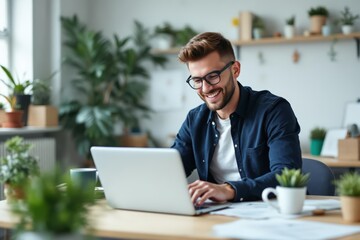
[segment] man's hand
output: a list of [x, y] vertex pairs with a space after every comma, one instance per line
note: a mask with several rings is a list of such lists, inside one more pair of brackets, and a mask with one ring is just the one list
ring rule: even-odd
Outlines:
[[201, 205], [208, 199], [218, 202], [223, 202], [234, 199], [235, 195], [235, 192], [233, 188], [228, 184], [217, 184], [211, 183], [204, 181], [198, 180], [188, 185], [189, 192], [193, 203], [197, 205]]

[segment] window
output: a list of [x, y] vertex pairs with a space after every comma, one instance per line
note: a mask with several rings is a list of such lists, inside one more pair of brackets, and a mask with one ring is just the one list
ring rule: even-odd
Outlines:
[[[9, 15], [10, 11], [9, 4], [9, 0], [0, 0], [0, 64], [8, 67], [9, 66], [10, 58], [9, 54], [10, 46], [9, 25], [9, 21], [10, 17]], [[0, 82], [0, 93], [6, 94], [7, 88], [2, 84], [4, 83]], [[4, 75], [2, 71], [0, 71], [0, 78], [4, 80]], [[0, 98], [0, 102], [3, 102], [3, 99]]]

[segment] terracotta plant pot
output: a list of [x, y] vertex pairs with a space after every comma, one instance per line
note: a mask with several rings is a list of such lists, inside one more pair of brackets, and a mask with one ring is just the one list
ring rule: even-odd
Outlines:
[[360, 197], [340, 196], [341, 206], [342, 215], [344, 220], [348, 222], [360, 222]]
[[5, 115], [5, 120], [2, 124], [2, 127], [7, 128], [22, 128], [23, 126], [23, 118], [22, 120], [23, 115], [23, 111], [12, 111], [10, 112], [6, 112]]
[[9, 201], [23, 199], [24, 197], [24, 191], [19, 187], [15, 187], [10, 184], [6, 183], [4, 185], [4, 194], [5, 198], [9, 203]]
[[325, 25], [326, 21], [326, 17], [324, 16], [317, 16], [315, 15], [310, 18], [311, 25], [310, 26], [310, 32], [313, 34], [321, 34], [322, 30], [322, 26]]

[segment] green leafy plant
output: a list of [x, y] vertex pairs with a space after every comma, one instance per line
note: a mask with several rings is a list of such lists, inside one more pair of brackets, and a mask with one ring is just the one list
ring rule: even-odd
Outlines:
[[311, 130], [310, 135], [310, 139], [314, 139], [323, 140], [325, 139], [326, 133], [327, 132], [325, 128], [317, 127], [315, 127], [315, 128]]
[[358, 13], [357, 15], [353, 15], [350, 11], [351, 10], [347, 7], [346, 6], [342, 12], [341, 10], [341, 18], [339, 20], [342, 25], [354, 25], [355, 20], [359, 18], [359, 17]]
[[11, 92], [11, 94], [24, 94], [26, 89], [29, 89], [27, 88], [31, 87], [31, 82], [30, 80], [26, 80], [22, 82], [18, 79], [16, 80], [13, 76], [9, 69], [2, 65], [0, 65], [1, 68], [7, 77], [8, 79], [8, 81], [1, 79], [0, 80], [2, 82], [8, 87]]
[[157, 65], [164, 66], [167, 61], [165, 57], [152, 54], [149, 44], [152, 34], [139, 22], [135, 21], [135, 30], [133, 35], [121, 38], [115, 34], [111, 40], [105, 37], [100, 31], [96, 32], [88, 29], [85, 25], [79, 22], [75, 14], [72, 18], [62, 17], [61, 20], [66, 38], [64, 43], [68, 50], [64, 63], [76, 72], [76, 77], [71, 80], [72, 93], [62, 102], [59, 110], [60, 120], [64, 128], [70, 130], [76, 142], [78, 153], [91, 160], [90, 147], [94, 145], [115, 145], [119, 143], [114, 133], [114, 127], [119, 122], [123, 124], [124, 130], [139, 127], [141, 118], [149, 117], [150, 111], [143, 98], [147, 92], [148, 86], [147, 80], [150, 75], [146, 64], [151, 63]]
[[253, 26], [253, 28], [264, 29], [265, 29], [265, 24], [262, 18], [258, 16], [255, 15], [252, 22]]
[[37, 159], [29, 154], [29, 150], [32, 148], [32, 144], [25, 143], [23, 137], [15, 136], [5, 142], [6, 155], [7, 156], [0, 158], [0, 182], [8, 184], [15, 186], [19, 186], [23, 184], [32, 176], [36, 176], [39, 172], [39, 168]]
[[289, 25], [294, 26], [295, 24], [295, 16], [294, 15], [290, 17], [291, 18], [286, 19], [286, 25]]
[[32, 104], [35, 105], [49, 105], [51, 101], [51, 90], [50, 81], [51, 77], [47, 79], [35, 79], [32, 84]]
[[155, 28], [154, 32], [155, 36], [160, 34], [164, 34], [168, 35], [172, 38], [172, 42], [173, 46], [182, 46], [186, 44], [191, 38], [198, 34], [198, 32], [188, 25], [186, 25], [182, 28], [175, 28], [168, 22], [164, 22], [163, 25], [157, 26]]
[[317, 6], [319, 7], [313, 7], [308, 10], [308, 14], [311, 18], [311, 16], [316, 16], [318, 15], [327, 17], [329, 14], [328, 9], [322, 6]]
[[5, 109], [5, 105], [1, 102], [0, 103], [0, 110], [4, 110]]
[[292, 169], [284, 168], [281, 173], [282, 174], [276, 174], [276, 178], [280, 185], [280, 186], [284, 187], [295, 188], [299, 188], [304, 187], [306, 186], [309, 179], [310, 175], [309, 173], [305, 174], [301, 173], [301, 170], [299, 169]]
[[[68, 174], [64, 175], [59, 170], [55, 170], [44, 173], [33, 179], [24, 187], [25, 191], [25, 197], [22, 201], [16, 202], [12, 205], [12, 211], [20, 217], [20, 221], [16, 228], [19, 232], [28, 231], [42, 233], [49, 237], [45, 239], [53, 239], [53, 235], [76, 233], [80, 233], [83, 228], [92, 227], [87, 217], [88, 207], [95, 202], [94, 190], [92, 186], [85, 187], [73, 183], [70, 179]], [[59, 187], [61, 183], [64, 187]]]
[[336, 187], [336, 192], [341, 196], [354, 196], [359, 197], [360, 195], [360, 174], [357, 172], [347, 172], [339, 177], [339, 179], [334, 181], [335, 189]]

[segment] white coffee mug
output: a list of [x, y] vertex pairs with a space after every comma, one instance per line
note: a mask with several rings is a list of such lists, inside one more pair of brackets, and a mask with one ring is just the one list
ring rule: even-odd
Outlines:
[[[277, 186], [275, 190], [275, 188], [268, 188], [264, 189], [262, 193], [262, 197], [263, 201], [267, 203], [272, 207], [276, 209], [279, 213], [284, 214], [298, 214], [302, 212], [303, 207], [306, 194], [306, 187], [300, 188], [293, 188]], [[273, 193], [276, 197], [277, 201], [273, 201], [268, 198], [270, 193]]]

